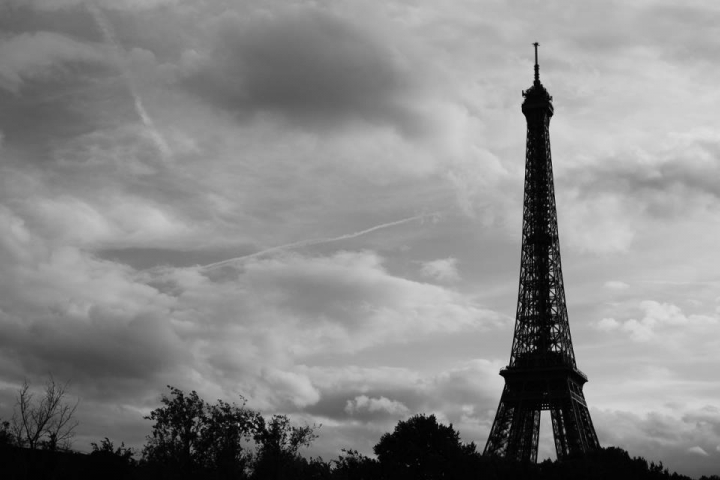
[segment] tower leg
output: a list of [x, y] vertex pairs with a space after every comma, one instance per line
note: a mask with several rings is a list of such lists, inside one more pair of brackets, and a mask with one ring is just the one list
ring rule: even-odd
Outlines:
[[571, 455], [586, 453], [599, 448], [599, 442], [587, 408], [582, 397], [579, 399], [572, 396], [560, 402], [551, 408], [551, 413], [557, 457], [559, 461]]
[[566, 456], [569, 451], [569, 448], [567, 442], [567, 430], [563, 415], [564, 409], [559, 407], [551, 408], [551, 418], [553, 430], [554, 441], [556, 449], [557, 459], [561, 460]]
[[537, 459], [540, 422], [540, 410], [535, 408], [530, 408], [522, 406], [516, 409], [507, 450], [507, 457], [516, 459], [520, 461], [529, 461], [535, 463]]
[[492, 427], [484, 451], [483, 455], [500, 456], [505, 456], [506, 454], [510, 431], [514, 415], [514, 407], [508, 404], [507, 399], [507, 392], [508, 388], [506, 384], [503, 391]]
[[504, 389], [489, 438], [484, 451], [485, 455], [503, 456], [521, 461], [536, 462], [538, 449], [540, 422], [540, 410], [534, 402], [523, 402], [516, 399], [513, 391], [506, 385]]

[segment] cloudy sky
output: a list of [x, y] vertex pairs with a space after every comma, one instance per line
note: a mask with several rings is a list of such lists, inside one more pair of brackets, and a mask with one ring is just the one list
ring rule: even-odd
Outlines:
[[[532, 41], [540, 42], [541, 78], [556, 104], [551, 133], [566, 294], [578, 366], [590, 377], [585, 392], [601, 444], [619, 446], [688, 475], [720, 473], [720, 250], [720, 122], [718, 2], [634, 1], [630, 2], [460, 1], [453, 2], [314, 0], [4, 0], [0, 1], [0, 405], [0, 417], [11, 417], [15, 392], [25, 377], [38, 386], [51, 373], [81, 399], [75, 447], [82, 450], [105, 436], [140, 447], [152, 425], [141, 417], [155, 407], [166, 385], [197, 391], [208, 400], [246, 397], [253, 408], [323, 425], [310, 454], [333, 459], [343, 447], [369, 454], [382, 433], [413, 413], [434, 413], [460, 430], [463, 439], [484, 447], [504, 383], [497, 371], [509, 361], [518, 282], [525, 136], [521, 91], [532, 84]], [[554, 457], [548, 415], [543, 416], [539, 458]]]

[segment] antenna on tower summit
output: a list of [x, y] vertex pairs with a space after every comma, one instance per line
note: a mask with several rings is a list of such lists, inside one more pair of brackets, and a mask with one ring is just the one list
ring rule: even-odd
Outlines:
[[535, 82], [539, 82], [539, 74], [538, 53], [538, 49], [539, 43], [534, 41], [533, 46], [534, 44], [535, 56], [535, 63], [534, 67], [535, 79], [534, 77]]

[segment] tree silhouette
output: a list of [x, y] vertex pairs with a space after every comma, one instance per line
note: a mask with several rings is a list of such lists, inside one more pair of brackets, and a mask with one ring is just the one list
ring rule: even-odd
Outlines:
[[[286, 415], [275, 415], [267, 419], [257, 412], [238, 405], [219, 400], [214, 404], [206, 403], [194, 390], [188, 394], [169, 385], [170, 394], [161, 396], [161, 405], [144, 418], [155, 421], [139, 462], [134, 459], [135, 451], [123, 445], [117, 447], [106, 437], [98, 444], [93, 442], [90, 456], [59, 450], [51, 451], [52, 439], [47, 432], [61, 432], [55, 438], [63, 439], [68, 427], [77, 424], [71, 421], [76, 407], [65, 402], [65, 385], [58, 386], [51, 378], [40, 401], [35, 402], [27, 381], [18, 393], [18, 411], [12, 422], [0, 421], [0, 456], [4, 461], [3, 478], [106, 478], [110, 480], [160, 478], [164, 479], [315, 480], [464, 480], [476, 479], [499, 480], [529, 479], [544, 480], [692, 480], [685, 476], [669, 472], [662, 462], [649, 462], [641, 457], [631, 457], [624, 449], [609, 447], [557, 461], [547, 460], [538, 464], [479, 454], [474, 443], [463, 443], [453, 426], [439, 423], [434, 415], [419, 414], [398, 423], [392, 432], [383, 434], [373, 450], [378, 459], [368, 457], [355, 450], [344, 450], [337, 460], [326, 462], [319, 458], [304, 458], [299, 452], [318, 437], [316, 425], [294, 426]], [[720, 480], [716, 474], [698, 480]], [[28, 427], [21, 426], [24, 412]]]
[[118, 480], [128, 478], [134, 470], [137, 465], [137, 461], [133, 458], [136, 453], [134, 449], [125, 447], [123, 442], [117, 449], [111, 440], [105, 437], [99, 445], [94, 442], [91, 443], [92, 451], [89, 456], [88, 476], [110, 480]]
[[412, 417], [406, 421], [400, 421], [392, 433], [384, 433], [374, 450], [386, 478], [401, 479], [417, 479], [462, 478], [462, 472], [467, 471], [471, 462], [476, 461], [479, 457], [474, 443], [465, 444], [460, 441], [459, 434], [450, 426], [439, 424], [434, 415], [426, 416], [421, 414]]
[[241, 407], [219, 400], [216, 405], [207, 405], [207, 411], [198, 444], [198, 449], [201, 453], [200, 464], [206, 471], [211, 470], [217, 471], [228, 478], [243, 478], [252, 458], [252, 453], [245, 446], [256, 430], [261, 418], [258, 413], [245, 408], [245, 402]]
[[154, 421], [152, 435], [147, 437], [147, 442], [143, 450], [144, 459], [152, 465], [156, 465], [168, 476], [187, 476], [206, 471], [222, 472], [230, 477], [243, 478], [245, 466], [252, 454], [243, 447], [243, 440], [249, 440], [256, 431], [259, 420], [259, 414], [244, 407], [219, 400], [217, 404], [211, 405], [201, 399], [194, 390], [188, 395], [179, 389], [169, 386], [171, 397], [162, 395], [161, 400], [162, 406], [154, 410], [145, 418]]
[[196, 465], [199, 456], [198, 443], [202, 427], [205, 421], [206, 411], [206, 404], [193, 390], [187, 397], [181, 390], [168, 385], [172, 398], [162, 395], [161, 400], [164, 406], [153, 410], [150, 415], [143, 418], [155, 421], [152, 432], [152, 436], [147, 437], [148, 442], [143, 449], [143, 455], [148, 461], [172, 467], [178, 467], [179, 471], [192, 471]]
[[96, 457], [107, 458], [111, 457], [119, 462], [127, 465], [134, 466], [136, 463], [133, 457], [136, 453], [135, 449], [126, 447], [123, 441], [120, 446], [116, 448], [112, 442], [106, 437], [101, 441], [100, 445], [94, 442], [91, 443], [92, 451], [90, 455]]
[[344, 455], [340, 455], [337, 460], [330, 462], [334, 465], [333, 474], [333, 478], [337, 480], [372, 480], [381, 478], [380, 465], [377, 460], [371, 458], [361, 454], [357, 450], [349, 449], [341, 449]]
[[15, 444], [15, 439], [12, 431], [10, 422], [6, 420], [0, 422], [0, 446], [7, 446]]
[[259, 421], [254, 439], [258, 446], [257, 456], [254, 466], [254, 478], [271, 479], [278, 479], [291, 478], [287, 475], [292, 476], [293, 470], [302, 469], [307, 464], [298, 454], [298, 450], [302, 447], [308, 445], [318, 437], [315, 433], [316, 425], [299, 427], [291, 425], [290, 420], [284, 415], [274, 415], [267, 423], [262, 417], [258, 417]]

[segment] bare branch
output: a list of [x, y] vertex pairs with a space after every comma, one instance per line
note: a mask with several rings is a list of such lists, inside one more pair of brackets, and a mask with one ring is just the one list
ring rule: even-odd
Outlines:
[[80, 400], [71, 405], [65, 402], [68, 383], [58, 384], [51, 375], [46, 383], [43, 395], [39, 402], [33, 402], [33, 395], [30, 391], [29, 383], [25, 380], [18, 393], [15, 411], [13, 415], [11, 429], [18, 445], [34, 449], [42, 446], [49, 449], [69, 448], [70, 440], [74, 435], [74, 430], [79, 423], [73, 418]]

